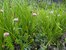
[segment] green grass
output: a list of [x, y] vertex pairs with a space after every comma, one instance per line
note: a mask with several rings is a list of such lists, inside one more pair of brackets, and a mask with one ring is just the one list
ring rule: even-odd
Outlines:
[[[52, 4], [51, 6], [47, 5], [48, 6], [47, 9], [41, 8], [41, 7], [37, 5], [37, 9], [35, 5], [28, 5], [28, 3], [26, 1], [22, 3], [21, 0], [19, 1], [20, 0], [15, 1], [17, 0], [12, 0], [10, 5], [9, 0], [4, 0], [3, 5], [0, 10], [2, 9], [5, 11], [3, 12], [0, 11], [0, 46], [4, 45], [2, 46], [7, 46], [7, 49], [5, 49], [5, 50], [10, 50], [14, 50], [14, 45], [13, 43], [19, 44], [21, 49], [21, 50], [25, 50], [26, 48], [30, 48], [30, 46], [35, 44], [36, 46], [38, 42], [41, 46], [43, 46], [44, 50], [46, 46], [47, 48], [47, 45], [51, 44], [55, 44], [58, 45], [60, 36], [63, 35], [63, 34], [66, 30], [66, 24], [65, 20], [66, 22], [66, 16], [65, 7], [62, 3], [60, 6], [56, 6], [56, 4]], [[6, 37], [4, 37], [4, 33], [7, 32], [10, 34], [10, 35]], [[38, 15], [34, 16], [32, 15], [32, 11], [34, 14], [34, 12]], [[1, 50], [4, 50], [5, 47], [0, 47]], [[18, 21], [15, 22], [14, 19], [17, 18], [18, 18]], [[44, 45], [42, 45], [43, 43]], [[43, 7], [43, 4], [42, 5]]]

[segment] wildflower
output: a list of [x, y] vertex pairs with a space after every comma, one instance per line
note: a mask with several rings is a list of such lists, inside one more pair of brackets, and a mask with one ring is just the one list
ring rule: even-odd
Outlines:
[[10, 35], [8, 34], [10, 33], [6, 32], [4, 33], [4, 37], [6, 37]]
[[38, 14], [36, 13], [32, 13], [33, 16], [36, 16]]
[[0, 12], [4, 12], [4, 10], [2, 9], [0, 9]]
[[18, 22], [19, 19], [18, 18], [14, 18], [14, 22]]
[[53, 10], [49, 12], [52, 14], [55, 12]]

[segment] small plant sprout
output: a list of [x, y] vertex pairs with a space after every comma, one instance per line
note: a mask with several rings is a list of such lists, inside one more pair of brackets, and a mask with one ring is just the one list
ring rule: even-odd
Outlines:
[[18, 18], [14, 18], [14, 22], [18, 22], [20, 20]]
[[37, 13], [33, 12], [35, 13], [32, 13], [33, 16], [37, 16]]
[[4, 37], [6, 37], [10, 35], [8, 34], [10, 33], [6, 32], [4, 33]]

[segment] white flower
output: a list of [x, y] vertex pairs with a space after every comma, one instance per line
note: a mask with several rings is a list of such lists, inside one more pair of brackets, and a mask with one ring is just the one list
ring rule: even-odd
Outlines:
[[10, 33], [6, 32], [4, 33], [4, 37], [6, 37], [10, 35], [8, 34]]
[[55, 12], [53, 10], [49, 12], [52, 14]]
[[34, 16], [38, 15], [36, 13], [32, 13], [33, 17]]
[[19, 19], [18, 18], [14, 18], [14, 22], [18, 22]]
[[4, 12], [4, 10], [2, 9], [0, 9], [0, 12]]

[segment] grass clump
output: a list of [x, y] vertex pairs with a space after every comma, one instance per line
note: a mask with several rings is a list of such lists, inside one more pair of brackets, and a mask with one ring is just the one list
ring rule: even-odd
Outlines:
[[59, 43], [60, 45], [59, 41], [60, 43], [59, 39], [63, 34], [66, 30], [66, 24], [65, 20], [66, 22], [66, 16], [65, 7], [62, 3], [60, 6], [56, 6], [56, 4], [52, 4], [50, 7], [47, 5], [46, 4], [47, 8], [47, 9], [43, 7], [42, 9], [37, 3], [37, 7], [31, 4], [30, 6], [27, 1], [19, 0], [21, 1], [17, 0], [18, 1], [14, 0], [10, 1], [8, 0], [4, 0], [3, 5], [2, 7], [1, 5], [0, 14], [0, 40], [1, 38], [0, 42], [0, 46], [3, 46], [1, 47], [0, 48], [2, 50], [14, 50], [18, 49], [21, 50], [26, 50], [26, 49], [30, 50], [34, 49], [32, 50], [38, 50], [38, 49], [42, 50], [42, 48], [46, 50], [47, 46], [51, 44], [55, 44], [57, 47]]

